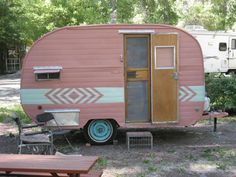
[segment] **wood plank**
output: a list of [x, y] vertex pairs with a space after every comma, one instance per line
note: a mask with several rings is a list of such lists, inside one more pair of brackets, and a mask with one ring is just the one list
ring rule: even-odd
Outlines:
[[88, 173], [91, 168], [95, 163], [98, 158], [97, 156], [61, 156], [39, 155], [30, 155], [8, 154], [0, 154], [0, 171], [27, 172], [32, 172], [59, 173]]
[[[178, 58], [177, 57], [177, 35], [173, 34], [159, 34], [153, 36], [152, 39], [153, 54], [152, 55], [152, 90], [152, 109], [152, 118], [153, 122], [172, 122], [177, 121], [177, 80], [173, 79], [173, 75], [177, 70], [176, 66]], [[158, 46], [175, 46], [174, 51], [175, 49], [175, 57], [174, 55], [175, 61], [175, 67], [172, 69], [168, 69], [162, 68], [158, 69], [155, 65], [157, 61], [161, 59], [160, 58], [156, 58], [154, 57], [158, 57], [158, 52], [156, 56], [155, 54], [156, 50], [155, 47]]]
[[[26, 177], [52, 177], [52, 175], [48, 173], [44, 173], [28, 172], [13, 172], [8, 175], [13, 176], [14, 176], [21, 177], [19, 176]], [[90, 171], [89, 173], [85, 174], [80, 174], [80, 177], [101, 177], [103, 173], [102, 171]], [[63, 173], [58, 173], [60, 174], [56, 174], [60, 177], [68, 177], [68, 175]], [[0, 176], [2, 176], [3, 174], [3, 176], [7, 174], [3, 171], [0, 171]]]

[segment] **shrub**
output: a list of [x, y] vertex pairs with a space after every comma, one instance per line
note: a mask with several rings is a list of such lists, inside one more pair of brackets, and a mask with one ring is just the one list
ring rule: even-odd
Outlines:
[[217, 109], [226, 110], [236, 110], [236, 75], [234, 74], [227, 75], [221, 74], [207, 74], [205, 78], [206, 87], [206, 91], [209, 98], [210, 96], [211, 102], [211, 108], [214, 110], [219, 110]]

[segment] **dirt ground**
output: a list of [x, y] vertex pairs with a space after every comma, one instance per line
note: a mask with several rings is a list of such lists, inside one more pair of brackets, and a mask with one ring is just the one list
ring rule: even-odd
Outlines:
[[[67, 136], [74, 147], [72, 148], [67, 144], [63, 137], [55, 140], [55, 144], [57, 151], [68, 154], [96, 155], [101, 157], [97, 163], [95, 168], [104, 170], [103, 177], [189, 177], [236, 177], [236, 117], [231, 117], [218, 121], [218, 131], [213, 133], [213, 123], [209, 121], [203, 121], [192, 127], [178, 128], [166, 128], [150, 129], [153, 135], [154, 141], [154, 146], [152, 150], [148, 147], [141, 147], [143, 148], [133, 147], [128, 152], [125, 140], [127, 129], [120, 129], [116, 138], [117, 142], [111, 145], [97, 146], [87, 146], [81, 132], [74, 132]], [[6, 78], [6, 80], [2, 77], [0, 80], [0, 106], [11, 104], [20, 102], [14, 98], [19, 98], [19, 93], [18, 88], [19, 78]], [[16, 153], [16, 143], [17, 137], [15, 124], [10, 123], [0, 123], [0, 153]], [[9, 89], [13, 95], [14, 100], [9, 93]]]

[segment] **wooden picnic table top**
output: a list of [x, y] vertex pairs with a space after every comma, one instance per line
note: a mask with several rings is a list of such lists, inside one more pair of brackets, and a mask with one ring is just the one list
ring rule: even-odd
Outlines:
[[9, 154], [0, 154], [0, 171], [9, 172], [42, 172], [49, 173], [53, 174], [53, 173], [57, 174], [58, 173], [75, 174], [88, 173], [89, 171], [93, 166], [99, 157], [95, 156], [76, 156], [70, 155], [66, 156], [54, 155], [43, 155]]

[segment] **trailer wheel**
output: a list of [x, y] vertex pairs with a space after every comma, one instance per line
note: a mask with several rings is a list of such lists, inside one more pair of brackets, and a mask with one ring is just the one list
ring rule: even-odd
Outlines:
[[85, 126], [84, 130], [84, 134], [86, 138], [89, 142], [89, 143], [94, 144], [107, 144], [111, 142], [114, 138], [116, 135], [117, 130], [116, 126], [112, 121], [106, 120], [93, 120]]

